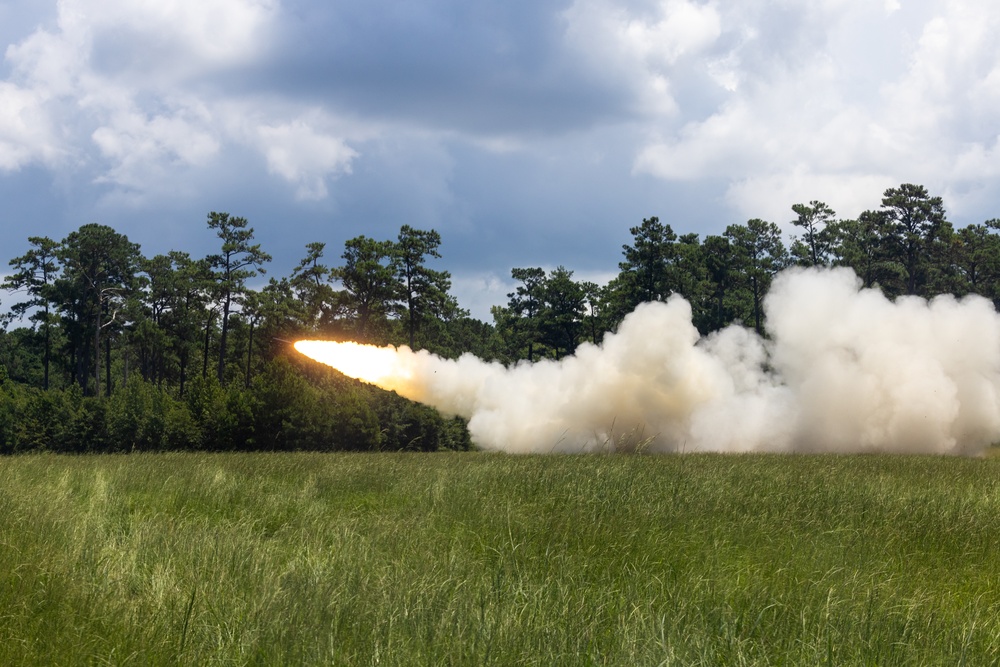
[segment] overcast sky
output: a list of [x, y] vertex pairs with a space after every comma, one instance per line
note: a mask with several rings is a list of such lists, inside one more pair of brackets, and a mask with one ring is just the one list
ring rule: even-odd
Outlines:
[[213, 209], [247, 217], [273, 261], [268, 275], [288, 275], [310, 241], [326, 241], [328, 263], [338, 265], [345, 240], [361, 234], [391, 240], [403, 224], [441, 232], [443, 258], [433, 266], [451, 271], [460, 303], [486, 320], [490, 303], [505, 303], [512, 266], [567, 266], [581, 279], [605, 280], [616, 272], [629, 227], [654, 214], [681, 232], [720, 233], [727, 225], [760, 216], [789, 228], [792, 204], [819, 198], [847, 218], [879, 205], [883, 189], [912, 181], [943, 197], [952, 222], [960, 226], [1000, 216], [1000, 39], [1000, 4], [976, 0], [131, 0], [0, 0], [0, 225], [4, 262], [24, 252], [29, 234], [59, 238], [89, 221], [110, 225], [141, 245], [147, 257], [176, 248], [200, 257], [217, 249], [204, 220]]

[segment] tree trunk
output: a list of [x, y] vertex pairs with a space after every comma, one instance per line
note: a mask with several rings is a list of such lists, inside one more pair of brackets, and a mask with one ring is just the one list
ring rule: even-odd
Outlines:
[[252, 319], [249, 324], [249, 334], [246, 364], [245, 383], [245, 387], [249, 390], [251, 383], [251, 364], [253, 348], [253, 341], [254, 325]]
[[95, 362], [95, 391], [94, 396], [100, 399], [101, 389], [101, 382], [100, 378], [101, 370], [101, 347], [100, 343], [101, 321], [101, 314], [103, 305], [100, 292], [98, 290], [98, 297], [95, 321], [94, 346]]
[[44, 360], [43, 358], [44, 372], [43, 388], [47, 391], [49, 388], [49, 375], [51, 352], [49, 312], [49, 310], [47, 303], [44, 310], [45, 322]]
[[106, 396], [110, 397], [112, 392], [112, 379], [111, 372], [112, 374], [111, 361], [111, 349], [110, 336], [105, 337], [105, 363], [106, 385], [105, 392]]
[[88, 380], [86, 376], [86, 365], [83, 361], [86, 357], [82, 342], [73, 346], [72, 356], [73, 382], [78, 383], [84, 395], [86, 396]]
[[211, 325], [215, 311], [210, 311], [208, 317], [205, 328], [204, 346], [203, 355], [203, 370], [202, 375], [203, 379], [207, 377], [207, 370], [209, 354], [209, 348]]
[[186, 376], [187, 358], [188, 354], [186, 345], [179, 354], [179, 394], [183, 399], [185, 390]]
[[231, 296], [227, 293], [223, 308], [219, 350], [217, 374], [220, 385], [224, 385], [225, 354], [226, 350], [228, 334], [228, 320], [231, 304]]
[[753, 288], [753, 304], [754, 314], [755, 330], [758, 335], [763, 335], [761, 315], [761, 304], [760, 287], [757, 279], [755, 276], [752, 280]]
[[412, 284], [412, 269], [408, 266], [406, 270], [406, 281], [407, 297], [409, 345], [411, 350], [415, 350], [415, 334], [416, 324], [414, 307], [415, 303], [414, 294], [414, 290]]

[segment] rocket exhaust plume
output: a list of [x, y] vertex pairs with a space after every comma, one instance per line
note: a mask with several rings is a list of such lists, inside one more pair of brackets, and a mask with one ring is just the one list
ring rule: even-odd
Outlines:
[[583, 452], [641, 448], [650, 451], [906, 452], [978, 455], [1000, 438], [1000, 317], [990, 302], [980, 297], [888, 300], [877, 290], [863, 289], [850, 269], [794, 269], [777, 276], [764, 304], [770, 338], [763, 339], [744, 327], [732, 326], [702, 338], [692, 324], [690, 305], [680, 297], [641, 305], [599, 346], [583, 343], [571, 357], [505, 367], [467, 355], [449, 361], [423, 351], [320, 341], [298, 341], [296, 350], [347, 374], [467, 419], [473, 440], [482, 448], [515, 452]]

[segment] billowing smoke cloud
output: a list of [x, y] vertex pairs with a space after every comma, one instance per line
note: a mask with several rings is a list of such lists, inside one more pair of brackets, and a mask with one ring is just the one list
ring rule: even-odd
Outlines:
[[[851, 270], [795, 270], [778, 275], [765, 303], [769, 340], [736, 325], [702, 339], [692, 324], [690, 305], [681, 298], [640, 305], [600, 347], [584, 343], [572, 357], [506, 367], [467, 355], [453, 361], [405, 348], [367, 348], [382, 359], [378, 371], [351, 373], [448, 413], [467, 417], [472, 438], [481, 448], [514, 452], [570, 452], [641, 449], [651, 451], [892, 452], [978, 454], [1000, 437], [1000, 318], [990, 302], [979, 297], [887, 300], [879, 291], [862, 289]], [[300, 350], [322, 362], [330, 342], [300, 343]]]

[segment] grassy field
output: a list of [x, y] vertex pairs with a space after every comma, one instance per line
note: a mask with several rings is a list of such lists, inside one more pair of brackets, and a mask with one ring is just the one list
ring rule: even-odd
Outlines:
[[858, 456], [518, 456], [451, 454], [32, 456], [0, 460], [0, 665], [587, 665], [1000, 665], [1000, 460]]

